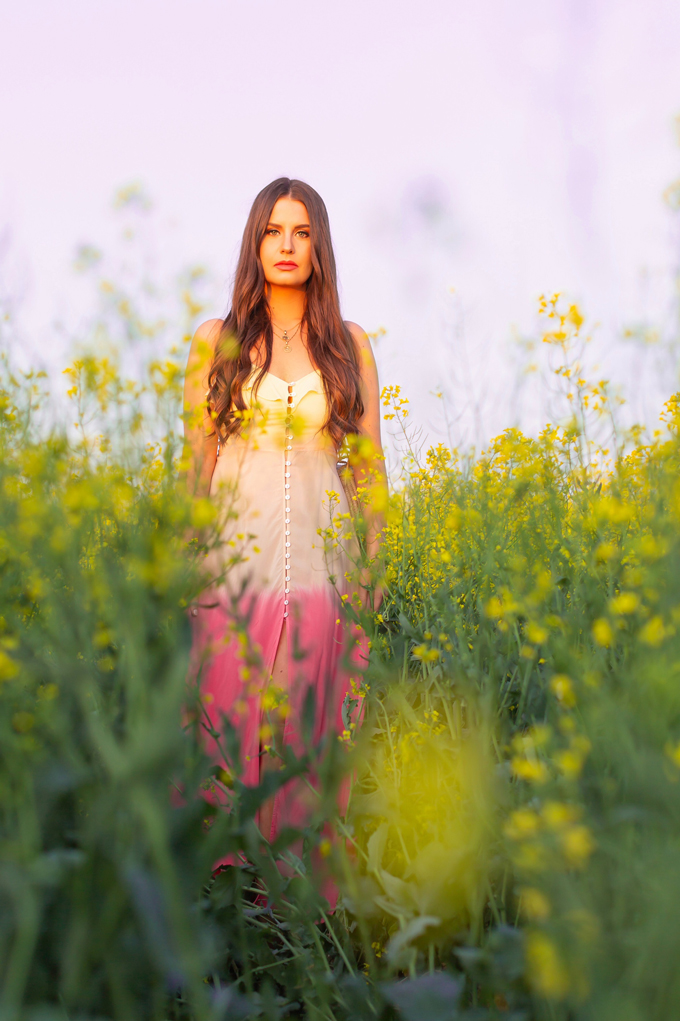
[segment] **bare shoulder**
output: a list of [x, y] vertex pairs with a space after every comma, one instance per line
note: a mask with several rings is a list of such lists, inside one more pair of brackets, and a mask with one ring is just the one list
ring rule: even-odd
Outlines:
[[194, 333], [189, 353], [185, 378], [185, 395], [190, 404], [202, 401], [207, 387], [210, 368], [214, 357], [215, 349], [223, 323], [222, 319], [210, 319], [201, 324]]
[[351, 321], [345, 321], [345, 325], [348, 329], [355, 343], [359, 349], [366, 349], [371, 350], [370, 339], [364, 329], [357, 324]]
[[216, 346], [224, 321], [220, 319], [209, 319], [202, 323], [195, 331], [191, 344], [188, 363], [191, 368], [200, 365], [209, 366], [214, 356]]
[[224, 322], [222, 319], [214, 318], [205, 321], [197, 328], [194, 334], [193, 343], [207, 343], [214, 347]]
[[369, 336], [364, 329], [357, 324], [351, 321], [345, 321], [345, 324], [349, 331], [354, 341], [357, 351], [362, 371], [365, 374], [367, 370], [372, 374], [376, 372], [376, 365], [371, 343]]

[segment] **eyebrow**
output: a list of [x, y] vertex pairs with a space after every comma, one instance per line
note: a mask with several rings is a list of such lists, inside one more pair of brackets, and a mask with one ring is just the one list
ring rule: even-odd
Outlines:
[[[296, 230], [303, 228], [309, 229], [310, 225], [306, 223], [302, 223], [295, 226], [293, 229]], [[273, 222], [269, 222], [267, 226], [272, 227], [279, 229], [283, 229], [281, 225]]]

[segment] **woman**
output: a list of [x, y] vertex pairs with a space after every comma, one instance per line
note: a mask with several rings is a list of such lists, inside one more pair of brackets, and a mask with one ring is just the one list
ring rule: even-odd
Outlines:
[[[357, 633], [339, 610], [344, 597], [368, 602], [370, 587], [350, 584], [354, 548], [347, 527], [349, 505], [337, 471], [338, 451], [346, 436], [364, 437], [356, 446], [364, 457], [353, 457], [356, 484], [378, 493], [377, 507], [386, 488], [381, 448], [378, 377], [369, 339], [358, 325], [341, 320], [334, 258], [326, 209], [318, 193], [301, 181], [280, 178], [263, 189], [255, 200], [245, 228], [236, 275], [231, 310], [225, 320], [208, 320], [193, 337], [185, 384], [186, 435], [193, 459], [189, 482], [197, 496], [210, 495], [223, 513], [223, 560], [210, 564], [218, 576], [228, 554], [232, 560], [214, 592], [213, 606], [195, 609], [197, 648], [209, 651], [202, 669], [201, 691], [213, 724], [219, 729], [221, 713], [227, 714], [241, 731], [242, 780], [256, 785], [264, 772], [281, 764], [272, 750], [288, 743], [300, 752], [299, 719], [304, 696], [313, 687], [316, 707], [315, 738], [342, 728], [341, 703], [350, 686], [348, 663], [358, 664]], [[283, 825], [303, 824], [307, 811], [300, 785], [289, 784], [260, 809], [259, 824], [263, 837], [272, 841]], [[369, 557], [378, 551], [380, 520], [367, 503]], [[265, 712], [285, 693], [283, 712]]]

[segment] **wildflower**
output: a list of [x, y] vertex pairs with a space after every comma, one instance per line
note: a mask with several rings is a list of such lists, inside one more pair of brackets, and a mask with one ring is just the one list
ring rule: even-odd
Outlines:
[[530, 920], [541, 922], [547, 920], [551, 912], [551, 907], [548, 898], [539, 889], [528, 887], [530, 888], [523, 888], [520, 892], [522, 913]]
[[215, 773], [216, 777], [222, 784], [228, 788], [233, 788], [234, 784], [234, 779], [232, 774], [226, 769], [220, 766]]
[[538, 815], [532, 810], [528, 808], [523, 808], [513, 811], [505, 827], [505, 833], [511, 840], [519, 840], [533, 836], [541, 829], [541, 821]]
[[576, 703], [576, 698], [571, 680], [567, 675], [561, 674], [555, 674], [550, 683], [551, 690], [555, 695], [560, 703], [567, 708], [572, 708]]
[[545, 783], [550, 779], [550, 774], [545, 762], [537, 759], [524, 759], [516, 756], [511, 759], [511, 767], [516, 776], [522, 779], [536, 783], [540, 785]]
[[614, 638], [612, 629], [608, 621], [603, 618], [600, 618], [594, 621], [592, 628], [592, 633], [595, 640], [598, 645], [608, 648], [612, 645]]
[[555, 831], [561, 830], [575, 822], [579, 817], [580, 813], [576, 806], [565, 803], [553, 801], [548, 801], [543, 807], [542, 812], [542, 816], [548, 828]]
[[0, 681], [8, 680], [16, 676], [19, 672], [19, 668], [16, 662], [1, 649], [0, 650]]
[[653, 647], [660, 646], [669, 632], [664, 623], [661, 617], [657, 615], [651, 618], [641, 629], [639, 637], [642, 642]]
[[536, 931], [532, 931], [528, 934], [526, 948], [527, 977], [535, 992], [552, 1000], [563, 1000], [567, 994], [570, 986], [568, 973], [555, 944], [546, 934]]
[[639, 597], [635, 592], [625, 591], [610, 600], [610, 609], [612, 613], [617, 614], [626, 615], [634, 613], [640, 603]]
[[590, 743], [587, 739], [583, 738], [581, 743], [573, 741], [571, 747], [555, 754], [555, 763], [562, 774], [569, 779], [575, 779], [579, 776], [581, 772], [590, 747]]
[[532, 622], [527, 625], [526, 634], [529, 641], [535, 644], [543, 644], [548, 638], [548, 632], [544, 627]]
[[561, 839], [563, 850], [568, 863], [575, 867], [583, 867], [595, 849], [595, 843], [589, 829], [584, 825], [576, 825], [568, 829], [562, 834]]
[[[193, 501], [191, 512], [191, 523], [194, 528], [203, 528], [213, 523], [217, 515], [217, 509], [215, 503], [206, 498], [200, 498]], [[236, 538], [242, 538], [241, 535]]]

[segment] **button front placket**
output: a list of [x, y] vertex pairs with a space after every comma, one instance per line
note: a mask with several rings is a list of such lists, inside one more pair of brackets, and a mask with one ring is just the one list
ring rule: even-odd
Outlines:
[[292, 428], [292, 418], [295, 393], [294, 384], [288, 384], [288, 392], [285, 425], [284, 474], [285, 529], [284, 530], [284, 564], [285, 568], [284, 607], [283, 618], [287, 618], [289, 614], [288, 610], [291, 578], [291, 556], [290, 552], [291, 518], [290, 504], [291, 490], [291, 457], [293, 433]]

